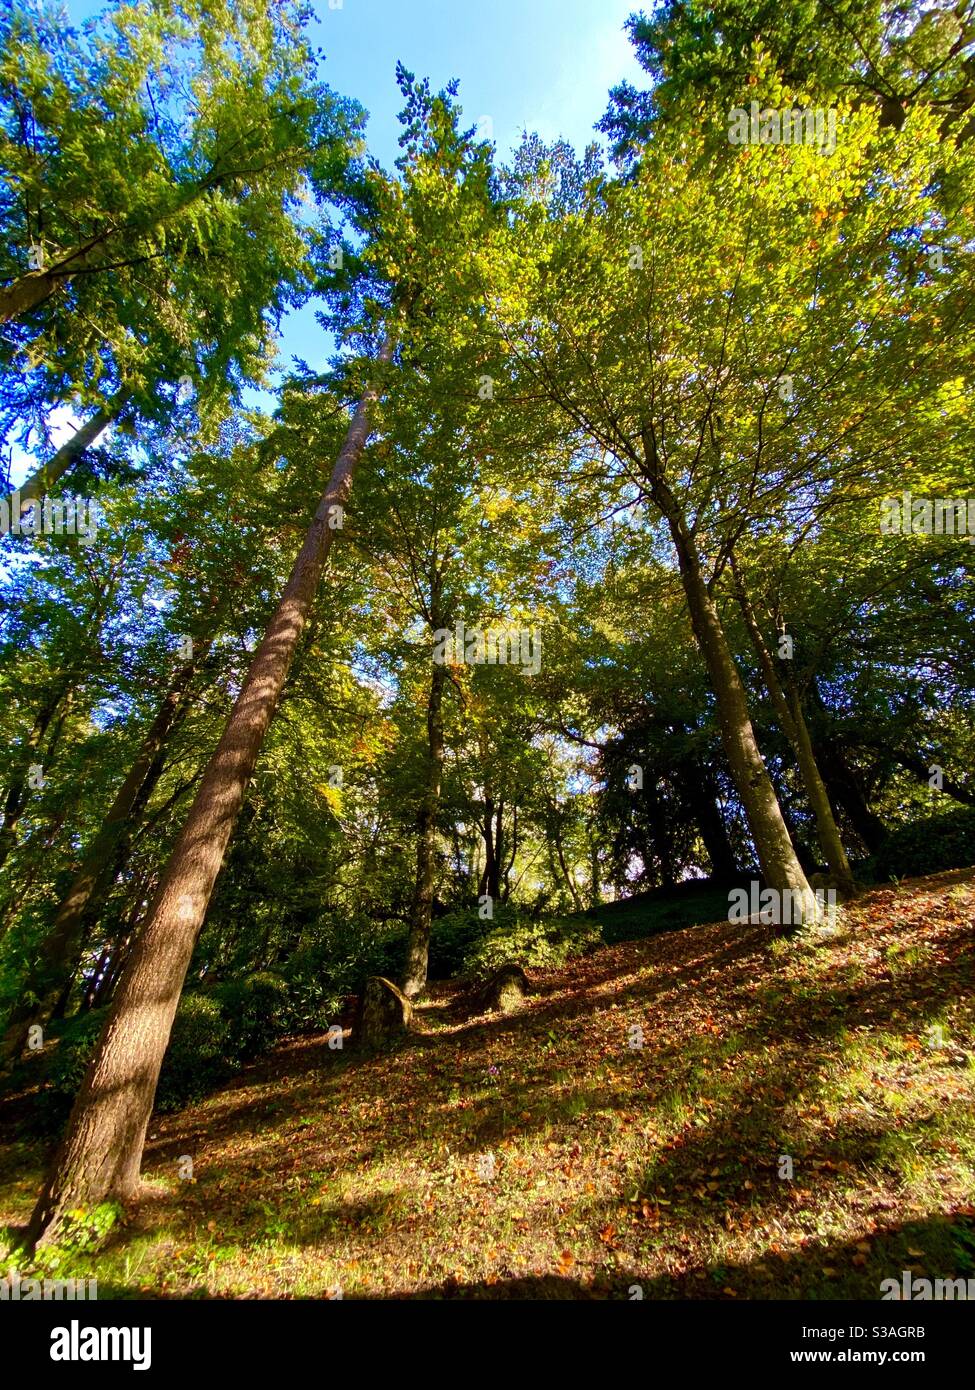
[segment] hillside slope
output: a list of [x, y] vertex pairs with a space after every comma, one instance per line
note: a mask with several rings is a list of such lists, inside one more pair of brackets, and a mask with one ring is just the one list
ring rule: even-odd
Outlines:
[[[975, 1258], [975, 871], [957, 871], [869, 893], [844, 915], [837, 932], [774, 943], [762, 927], [717, 923], [610, 947], [535, 979], [537, 990], [517, 1015], [470, 1017], [458, 989], [441, 987], [420, 1011], [410, 1044], [388, 1056], [360, 1061], [350, 1044], [332, 1051], [323, 1038], [292, 1040], [201, 1104], [154, 1122], [146, 1156], [147, 1197], [98, 1255], [74, 1258], [72, 1272], [98, 1275], [101, 1295], [391, 1297], [630, 1297], [637, 1283], [646, 1297], [879, 1297], [880, 1281], [908, 1269], [933, 1277], [972, 1276]], [[25, 1143], [7, 1142], [0, 1152], [0, 1221], [23, 1221], [36, 1191], [40, 1156]], [[193, 1180], [179, 1179], [180, 1162], [193, 1159]]]

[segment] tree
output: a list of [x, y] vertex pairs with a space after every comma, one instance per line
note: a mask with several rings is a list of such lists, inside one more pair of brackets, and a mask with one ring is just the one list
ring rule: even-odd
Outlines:
[[641, 11], [630, 16], [626, 26], [638, 60], [653, 81], [643, 92], [626, 82], [615, 87], [599, 128], [612, 139], [616, 158], [629, 165], [635, 152], [664, 123], [699, 120], [702, 111], [719, 113], [723, 124], [731, 107], [747, 107], [753, 99], [762, 108], [782, 106], [784, 94], [802, 93], [809, 104], [842, 102], [853, 107], [872, 106], [883, 125], [900, 129], [913, 106], [928, 103], [941, 118], [941, 134], [970, 138], [975, 126], [969, 115], [975, 96], [975, 12], [971, 3], [922, 3], [917, 0], [810, 0], [784, 5], [758, 0], [726, 0], [707, 6], [699, 0], [666, 0], [649, 15]]
[[[10, 178], [0, 202], [0, 302], [0, 362], [9, 372], [3, 390], [17, 410], [24, 445], [34, 425], [42, 437], [45, 409], [77, 399], [94, 413], [81, 435], [104, 426], [125, 400], [128, 411], [162, 423], [190, 400], [201, 418], [218, 419], [245, 384], [262, 380], [274, 351], [274, 328], [282, 311], [308, 294], [314, 230], [298, 212], [310, 196], [341, 206], [347, 198], [353, 145], [363, 118], [359, 107], [336, 98], [315, 76], [315, 56], [303, 31], [308, 15], [301, 1], [267, 8], [250, 0], [140, 0], [72, 30], [57, 7], [27, 10], [14, 3], [4, 12], [0, 69], [0, 151]], [[71, 460], [63, 454], [45, 470], [49, 485]]]
[[[209, 763], [185, 825], [128, 962], [97, 1051], [77, 1097], [54, 1167], [24, 1237], [29, 1247], [53, 1242], [78, 1204], [130, 1198], [137, 1192], [144, 1140], [159, 1073], [190, 958], [262, 743], [282, 690], [333, 539], [335, 509], [345, 507], [369, 431], [368, 413], [380, 390], [372, 384], [363, 393], [287, 585], [253, 661], [220, 743]], [[392, 338], [387, 335], [376, 357], [379, 366], [389, 363], [393, 352]]]
[[[958, 158], [959, 170], [969, 163], [940, 146], [931, 118], [919, 112], [895, 150], [890, 136], [875, 137], [872, 116], [859, 113], [844, 144], [829, 158], [807, 147], [766, 146], [704, 171], [704, 135], [658, 136], [632, 180], [593, 189], [582, 210], [562, 218], [527, 200], [485, 271], [498, 330], [512, 349], [520, 380], [544, 391], [569, 428], [582, 430], [604, 450], [607, 465], [661, 516], [670, 535], [694, 633], [708, 669], [728, 760], [767, 883], [796, 893], [815, 911], [755, 735], [746, 692], [719, 610], [717, 587], [741, 532], [788, 516], [789, 497], [829, 489], [844, 472], [878, 479], [873, 434], [887, 433], [893, 412], [903, 422], [905, 446], [928, 455], [941, 445], [924, 434], [914, 391], [894, 363], [924, 360], [934, 397], [968, 359], [972, 341], [960, 297], [971, 263], [959, 244], [956, 277], [931, 277], [917, 253], [936, 210], [926, 186], [932, 164]], [[884, 141], [883, 155], [906, 176], [898, 191], [873, 185], [877, 140]], [[855, 308], [847, 295], [852, 272], [863, 278]], [[844, 370], [823, 376], [821, 363], [842, 360]]]

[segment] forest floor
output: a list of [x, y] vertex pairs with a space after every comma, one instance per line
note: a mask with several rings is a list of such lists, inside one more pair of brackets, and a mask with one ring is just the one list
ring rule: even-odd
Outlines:
[[[609, 1298], [691, 1298], [880, 1298], [880, 1282], [909, 1270], [932, 1279], [975, 1275], [975, 869], [874, 889], [841, 915], [837, 928], [774, 941], [766, 928], [719, 922], [607, 947], [555, 971], [533, 973], [535, 991], [516, 1014], [472, 1017], [459, 986], [435, 987], [407, 1044], [386, 1056], [360, 1060], [350, 1045], [331, 1051], [323, 1037], [292, 1039], [201, 1103], [153, 1121], [145, 1158], [146, 1196], [96, 1254], [78, 1255], [69, 1274], [99, 1278], [99, 1296]], [[0, 1223], [23, 1222], [34, 1202], [44, 1154], [0, 1131]], [[193, 1159], [193, 1180], [178, 1177], [185, 1155]]]

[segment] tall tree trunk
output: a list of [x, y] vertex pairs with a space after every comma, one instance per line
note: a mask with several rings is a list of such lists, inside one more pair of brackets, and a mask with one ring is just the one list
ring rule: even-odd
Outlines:
[[105, 963], [91, 976], [81, 1007], [82, 1011], [108, 1003], [128, 956], [133, 941], [146, 912], [151, 903], [146, 901], [146, 894], [153, 880], [153, 872], [149, 869], [137, 875], [128, 911], [122, 915], [121, 920], [105, 949], [106, 957]]
[[550, 846], [554, 844], [558, 863], [563, 878], [572, 900], [575, 909], [578, 913], [583, 910], [583, 902], [568, 866], [565, 855], [561, 828], [559, 824], [559, 808], [553, 801], [550, 805], [550, 812], [552, 819], [549, 840]]
[[[145, 1134], [174, 1017], [199, 931], [260, 751], [316, 593], [333, 536], [334, 508], [345, 506], [370, 431], [369, 411], [379, 393], [369, 385], [359, 402], [332, 473], [280, 601], [252, 661], [239, 696], [207, 769], [119, 984], [95, 1054], [75, 1102], [51, 1172], [24, 1235], [27, 1247], [56, 1242], [72, 1208], [92, 1206], [108, 1199], [130, 1199], [137, 1193]], [[394, 345], [388, 334], [377, 358], [382, 365], [390, 361]]]
[[798, 692], [792, 684], [784, 688], [754, 612], [737, 564], [732, 556], [730, 565], [740, 608], [781, 728], [795, 752], [804, 789], [814, 816], [818, 842], [832, 881], [839, 894], [847, 899], [855, 894], [853, 875], [825, 785], [817, 763]]
[[[651, 845], [659, 868], [659, 886], [667, 889], [674, 888], [676, 881], [676, 866], [674, 860], [672, 837], [667, 819], [665, 798], [658, 789], [655, 778], [645, 789], [645, 801], [650, 828]], [[647, 857], [645, 847], [643, 854], [645, 867], [650, 867], [646, 862]]]
[[11, 773], [3, 806], [3, 824], [0, 830], [0, 865], [1, 867], [17, 844], [17, 827], [28, 801], [30, 766], [39, 757], [40, 748], [48, 729], [58, 710], [73, 688], [73, 676], [63, 680], [40, 706], [25, 745]]
[[782, 894], [790, 891], [792, 903], [798, 905], [803, 921], [817, 917], [817, 904], [791, 842], [780, 807], [756, 739], [743, 684], [716, 607], [702, 573], [696, 542], [669, 487], [658, 477], [652, 481], [652, 494], [667, 523], [674, 543], [694, 633], [711, 678], [726, 756], [750, 829], [766, 885]]
[[112, 995], [127, 962], [134, 939], [134, 932], [123, 936], [114, 944], [113, 953], [107, 969], [96, 983], [91, 995], [90, 1008], [99, 1008], [111, 1001]]
[[85, 987], [79, 1007], [79, 1014], [91, 1009], [101, 983], [107, 975], [116, 943], [110, 942], [103, 947], [98, 959]]
[[487, 894], [494, 899], [498, 896], [498, 875], [495, 851], [495, 804], [492, 796], [486, 790], [482, 811], [481, 835], [485, 846], [485, 862], [479, 886], [479, 897]]
[[807, 794], [816, 819], [817, 837], [832, 880], [841, 897], [852, 897], [856, 891], [852, 870], [842, 840], [827, 786], [819, 768], [798, 690], [790, 683], [785, 692], [792, 715], [797, 741], [794, 745]]
[[427, 757], [426, 782], [419, 820], [416, 880], [411, 908], [403, 991], [408, 998], [418, 996], [426, 985], [434, 887], [434, 857], [436, 824], [439, 806], [444, 755], [443, 696], [446, 678], [446, 667], [434, 663], [427, 708]]
[[798, 860], [807, 878], [817, 872], [819, 860], [807, 840], [804, 832], [793, 813], [793, 809], [789, 796], [789, 788], [785, 774], [791, 769], [797, 771], [797, 765], [793, 760], [784, 765], [778, 776], [771, 774], [773, 785], [787, 830]]
[[77, 962], [74, 962], [61, 989], [50, 1008], [50, 1019], [55, 1020], [62, 1020], [65, 1016], [77, 969]]
[[64, 986], [65, 978], [72, 975], [84, 943], [85, 924], [93, 917], [124, 862], [127, 835], [145, 808], [165, 767], [166, 743], [188, 709], [191, 685], [199, 662], [210, 646], [207, 639], [192, 658], [180, 666], [160, 706], [135, 759], [100, 828], [83, 857], [81, 868], [61, 904], [43, 946], [39, 966], [28, 988], [34, 1002], [14, 1009], [0, 1047], [0, 1067], [18, 1056], [32, 1025], [46, 1022]]
[[495, 825], [491, 872], [488, 879], [488, 892], [495, 901], [500, 900], [502, 892], [503, 848], [503, 820], [505, 803], [503, 797], [498, 803], [495, 813]]
[[732, 881], [739, 875], [739, 868], [718, 803], [718, 789], [710, 769], [693, 759], [680, 779], [681, 792], [690, 807], [711, 865], [711, 877], [718, 882]]
[[822, 770], [834, 804], [842, 809], [849, 825], [859, 837], [869, 854], [878, 850], [889, 833], [882, 819], [871, 809], [858, 773], [849, 763], [844, 746], [830, 731], [831, 716], [814, 679], [809, 692], [813, 715], [812, 735], [818, 764]]
[[589, 891], [590, 907], [595, 909], [602, 905], [602, 890], [600, 872], [599, 847], [594, 828], [590, 827], [589, 845], [590, 871]]
[[510, 878], [517, 855], [519, 841], [518, 828], [518, 807], [516, 802], [512, 808], [512, 819], [511, 842], [507, 865], [501, 874], [502, 896], [502, 901], [506, 903], [510, 900], [511, 890]]
[[[118, 416], [129, 397], [129, 392], [124, 390], [116, 393], [109, 406], [100, 409], [67, 440], [46, 463], [42, 465], [16, 489], [7, 496], [6, 503], [11, 523], [15, 519], [9, 514], [16, 498], [22, 503], [39, 499], [77, 462], [98, 437]], [[0, 501], [0, 512], [3, 505]]]

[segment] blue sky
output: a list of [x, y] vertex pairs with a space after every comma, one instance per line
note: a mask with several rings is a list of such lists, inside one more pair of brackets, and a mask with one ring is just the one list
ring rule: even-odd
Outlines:
[[370, 113], [369, 146], [385, 165], [397, 154], [399, 94], [393, 77], [397, 60], [439, 89], [452, 77], [460, 79], [460, 100], [472, 124], [481, 116], [491, 117], [499, 152], [505, 153], [517, 142], [522, 128], [535, 129], [548, 140], [562, 135], [581, 148], [592, 136], [592, 126], [605, 109], [608, 88], [625, 76], [635, 81], [641, 76], [622, 28], [627, 15], [641, 6], [633, 0], [342, 0], [342, 9], [328, 10], [326, 0], [317, 0], [321, 18], [315, 30], [326, 53], [325, 78], [340, 92], [358, 98]]
[[[454, 77], [460, 80], [460, 100], [470, 125], [488, 117], [501, 161], [517, 143], [522, 129], [537, 130], [547, 141], [563, 136], [580, 150], [593, 138], [592, 126], [606, 108], [608, 88], [624, 78], [644, 86], [647, 79], [636, 64], [622, 27], [628, 15], [641, 7], [640, 0], [340, 0], [315, 0], [314, 42], [326, 52], [322, 76], [337, 92], [357, 99], [369, 113], [367, 136], [370, 151], [389, 169], [398, 153], [400, 95], [394, 77], [397, 60], [438, 90]], [[316, 367], [324, 365], [331, 346], [315, 321], [312, 305], [286, 319], [282, 332], [280, 365], [287, 367], [294, 354]], [[105, 8], [98, 0], [66, 0], [69, 18], [76, 23]], [[251, 402], [267, 407], [272, 400], [255, 394]], [[73, 427], [66, 417], [64, 434]], [[17, 471], [27, 472], [26, 460]]]

